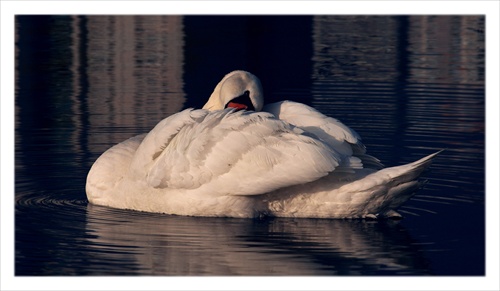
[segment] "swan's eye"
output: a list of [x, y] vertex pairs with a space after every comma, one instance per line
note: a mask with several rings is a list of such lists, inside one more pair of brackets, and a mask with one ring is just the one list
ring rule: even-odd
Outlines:
[[250, 96], [249, 97], [250, 93], [247, 89], [243, 94], [233, 99], [225, 105], [225, 108], [235, 108], [238, 110], [248, 110], [255, 111], [255, 109], [251, 101]]

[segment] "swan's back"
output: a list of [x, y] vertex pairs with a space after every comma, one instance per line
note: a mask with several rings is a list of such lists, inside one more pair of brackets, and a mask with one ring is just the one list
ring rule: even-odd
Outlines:
[[143, 175], [143, 177], [151, 187], [163, 189], [197, 189], [197, 191], [233, 195], [259, 195], [285, 186], [310, 182], [328, 174], [339, 165], [340, 157], [331, 151], [331, 149], [315, 139], [303, 134], [303, 131], [264, 112], [251, 112], [241, 111], [226, 110], [211, 112], [203, 110], [187, 110], [158, 125], [147, 135], [135, 154], [131, 166], [131, 173], [135, 176]]

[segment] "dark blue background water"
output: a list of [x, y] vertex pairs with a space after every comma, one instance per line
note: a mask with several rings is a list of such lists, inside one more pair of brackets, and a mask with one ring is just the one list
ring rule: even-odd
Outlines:
[[[16, 16], [16, 28], [15, 263], [15, 275], [466, 275], [485, 275], [484, 86], [485, 59], [484, 16], [190, 16]], [[184, 108], [202, 106], [221, 77], [233, 69], [246, 69], [262, 79], [267, 102], [288, 99], [312, 105], [323, 113], [341, 120], [360, 134], [370, 153], [389, 166], [406, 163], [441, 149], [445, 149], [425, 175], [428, 185], [400, 209], [405, 218], [400, 221], [285, 219], [254, 220], [180, 217], [111, 209], [89, 205], [85, 193], [85, 179], [90, 166], [104, 150], [129, 137], [149, 131], [158, 121]]]

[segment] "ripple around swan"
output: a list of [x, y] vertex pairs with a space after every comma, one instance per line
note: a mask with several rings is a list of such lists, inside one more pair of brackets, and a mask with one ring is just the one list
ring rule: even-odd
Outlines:
[[45, 195], [38, 193], [35, 195], [32, 193], [28, 193], [24, 194], [20, 194], [16, 195], [16, 211], [29, 211], [32, 209], [41, 209], [49, 211], [55, 209], [59, 210], [63, 210], [59, 215], [64, 215], [77, 209], [82, 210], [88, 203], [86, 199], [76, 199], [72, 197], [65, 199], [60, 197], [60, 195]]

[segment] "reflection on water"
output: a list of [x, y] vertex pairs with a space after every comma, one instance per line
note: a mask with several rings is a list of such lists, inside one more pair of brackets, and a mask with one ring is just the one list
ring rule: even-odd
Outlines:
[[470, 16], [401, 16], [397, 17], [375, 16], [315, 16], [313, 32], [314, 55], [313, 78], [341, 81], [383, 82], [395, 85], [403, 85], [395, 82], [402, 81], [411, 83], [444, 84], [452, 88], [459, 84], [484, 85], [484, 17]]
[[[96, 252], [100, 251], [103, 260], [108, 261], [112, 260], [126, 262], [140, 269], [129, 272], [138, 273], [181, 275], [317, 275], [400, 274], [428, 274], [426, 262], [420, 257], [419, 250], [406, 231], [396, 224], [361, 221], [338, 221], [303, 219], [278, 219], [261, 221], [257, 220], [216, 218], [210, 219], [123, 212], [89, 205], [87, 219], [88, 247]], [[105, 250], [114, 250], [111, 254]]]
[[[398, 221], [387, 221], [294, 219], [251, 220], [245, 219], [181, 217], [119, 210], [86, 204], [83, 200], [66, 200], [62, 197], [50, 198], [51, 194], [45, 194], [43, 198], [25, 196], [17, 200], [18, 212], [25, 214], [34, 207], [39, 209], [32, 218], [20, 217], [16, 231], [20, 237], [17, 241], [18, 246], [31, 243], [32, 247], [16, 254], [17, 261], [29, 260], [30, 264], [19, 265], [16, 269], [17, 274], [76, 275], [261, 275], [402, 275], [430, 274], [429, 264], [423, 256], [418, 243]], [[45, 238], [33, 245], [33, 236]], [[71, 224], [66, 218], [71, 217]]]
[[92, 151], [101, 152], [107, 149], [107, 145], [130, 137], [130, 132], [117, 131], [109, 125], [118, 125], [124, 129], [148, 129], [161, 119], [182, 109], [185, 101], [182, 76], [183, 72], [183, 26], [182, 17], [137, 16], [131, 17], [97, 16], [93, 17], [74, 17], [74, 43], [78, 45], [72, 51], [75, 56], [75, 71], [83, 74], [74, 74], [76, 81], [82, 83], [82, 88], [88, 92], [81, 92], [81, 101], [76, 101], [87, 108], [91, 114], [81, 116], [79, 123], [84, 124], [96, 134], [89, 135], [89, 144], [104, 144], [97, 149], [91, 148]]
[[[97, 16], [17, 16], [16, 21], [17, 68], [16, 88], [16, 275], [410, 275], [484, 275], [484, 16], [303, 16], [299, 17]], [[290, 99], [310, 104], [325, 114], [339, 119], [360, 133], [369, 151], [388, 166], [406, 163], [440, 149], [446, 148], [425, 176], [428, 182], [425, 188], [401, 209], [406, 218], [400, 222], [384, 221], [288, 219], [254, 220], [179, 217], [110, 209], [87, 204], [84, 190], [86, 175], [93, 162], [107, 148], [131, 136], [148, 131], [161, 119], [186, 107], [203, 105], [217, 81], [231, 69], [247, 69], [261, 77], [268, 100]], [[466, 212], [468, 220], [456, 222]]]

